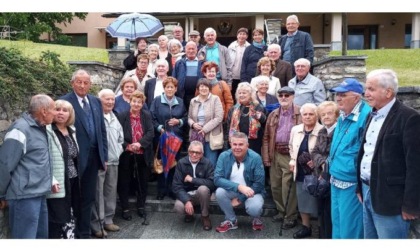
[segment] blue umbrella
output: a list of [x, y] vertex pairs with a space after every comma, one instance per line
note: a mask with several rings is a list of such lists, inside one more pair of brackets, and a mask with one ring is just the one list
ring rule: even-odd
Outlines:
[[106, 26], [106, 31], [113, 37], [127, 38], [128, 39], [133, 40], [140, 37], [150, 37], [152, 36], [164, 28], [159, 19], [147, 14], [132, 13], [130, 14], [125, 14], [121, 15], [115, 20], [107, 27]]

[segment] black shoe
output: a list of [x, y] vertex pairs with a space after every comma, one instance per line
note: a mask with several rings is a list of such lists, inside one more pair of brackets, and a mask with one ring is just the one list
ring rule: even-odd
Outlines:
[[146, 215], [145, 209], [143, 208], [138, 208], [137, 211], [138, 216], [142, 218], [144, 218]]
[[159, 193], [156, 198], [158, 200], [163, 200], [164, 198], [164, 194]]
[[308, 237], [310, 237], [312, 234], [311, 228], [303, 225], [301, 229], [295, 233], [293, 234], [293, 238], [296, 239], [300, 239]]
[[297, 224], [297, 220], [290, 220], [286, 219], [283, 224], [282, 227], [282, 229], [286, 230], [294, 228]]
[[122, 214], [122, 218], [125, 220], [129, 221], [133, 218], [132, 217], [129, 211], [127, 210], [125, 211], [123, 211]]

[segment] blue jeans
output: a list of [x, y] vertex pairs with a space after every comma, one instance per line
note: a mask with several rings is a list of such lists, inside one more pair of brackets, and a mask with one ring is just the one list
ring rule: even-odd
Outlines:
[[8, 200], [9, 208], [9, 222], [11, 234], [11, 238], [16, 239], [48, 239], [48, 212], [45, 195], [39, 197], [16, 200]]
[[363, 214], [364, 236], [365, 239], [406, 239], [408, 238], [410, 222], [402, 219], [402, 215], [387, 216], [376, 214], [372, 206], [371, 198], [370, 187], [364, 184], [363, 185], [362, 189], [363, 195]]
[[218, 155], [218, 150], [211, 150], [209, 142], [205, 142], [204, 147], [204, 155], [207, 159], [211, 160], [210, 161], [213, 165], [213, 167], [217, 167], [216, 166]]
[[[228, 191], [224, 189], [219, 187], [216, 191], [216, 197], [218, 204], [224, 213], [225, 215], [225, 220], [234, 221], [236, 220], [236, 216], [231, 201], [234, 198], [238, 198], [240, 194], [236, 192], [232, 191]], [[261, 194], [255, 194], [253, 198], [248, 198], [245, 202], [245, 209], [248, 215], [255, 218], [261, 216], [263, 209], [264, 200]]]

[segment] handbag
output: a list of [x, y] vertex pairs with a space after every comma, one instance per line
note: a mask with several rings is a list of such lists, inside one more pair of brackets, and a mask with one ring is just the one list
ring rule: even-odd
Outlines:
[[211, 132], [210, 133], [209, 139], [210, 147], [211, 150], [217, 150], [222, 149], [224, 144], [223, 134], [223, 130], [221, 127], [220, 130], [219, 134], [215, 135], [214, 136], [213, 131]]
[[317, 190], [318, 186], [318, 179], [316, 175], [312, 174], [308, 175], [305, 175], [304, 178], [303, 185], [303, 189], [311, 195], [315, 197], [316, 197]]
[[190, 138], [190, 142], [194, 141], [198, 141], [202, 143], [203, 145], [205, 142], [205, 137], [201, 134], [197, 132], [199, 131], [193, 130], [191, 132]]
[[163, 167], [162, 160], [157, 157], [158, 156], [159, 144], [160, 143], [158, 143], [154, 157], [153, 166], [153, 172], [157, 174], [159, 174], [163, 173]]

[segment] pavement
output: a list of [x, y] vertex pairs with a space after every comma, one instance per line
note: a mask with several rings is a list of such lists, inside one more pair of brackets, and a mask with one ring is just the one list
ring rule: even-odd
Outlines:
[[[213, 226], [212, 230], [208, 231], [203, 230], [199, 213], [199, 209], [196, 209], [195, 220], [190, 223], [185, 223], [183, 215], [176, 214], [173, 210], [174, 200], [166, 196], [163, 200], [156, 200], [156, 195], [155, 191], [156, 185], [154, 182], [149, 182], [149, 195], [146, 201], [146, 209], [149, 225], [143, 225], [144, 219], [138, 216], [135, 207], [135, 197], [130, 198], [130, 211], [133, 218], [130, 222], [121, 218], [121, 209], [118, 205], [113, 222], [120, 227], [120, 231], [114, 232], [108, 232], [108, 239], [293, 239], [293, 233], [299, 230], [300, 226], [300, 222], [295, 228], [288, 230], [282, 230], [282, 236], [279, 235], [280, 227], [280, 222], [272, 222], [271, 217], [277, 213], [275, 206], [270, 196], [271, 192], [268, 191], [269, 196], [265, 199], [264, 210], [261, 218], [265, 228], [261, 231], [254, 231], [252, 228], [252, 217], [247, 215], [243, 206], [238, 208], [236, 211], [238, 219], [238, 229], [229, 231], [225, 233], [219, 233], [214, 230], [224, 220], [224, 216], [213, 197], [213, 200], [210, 204], [210, 218]], [[312, 222], [313, 232], [311, 238], [318, 238], [317, 220], [315, 218]]]

